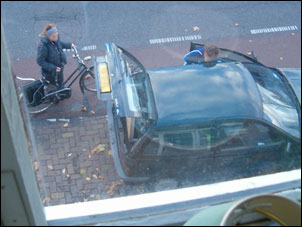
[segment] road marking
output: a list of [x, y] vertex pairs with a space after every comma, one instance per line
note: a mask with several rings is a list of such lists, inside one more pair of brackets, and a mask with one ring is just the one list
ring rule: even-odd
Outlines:
[[250, 30], [251, 34], [267, 33], [274, 32], [278, 32], [289, 31], [298, 30], [298, 27], [294, 25], [295, 26], [290, 26], [276, 27], [268, 28], [258, 29], [254, 29]]
[[56, 122], [58, 120], [54, 118], [50, 119], [46, 119], [47, 121], [52, 122]]
[[[93, 50], [97, 49], [97, 46], [95, 45], [88, 45], [90, 46], [85, 46], [80, 50], [84, 51], [89, 50]], [[65, 51], [69, 52], [71, 50], [69, 49], [63, 49], [63, 51]]]
[[192, 40], [196, 40], [201, 39], [201, 35], [189, 35], [187, 36], [170, 37], [165, 38], [151, 39], [149, 40], [150, 44], [169, 43], [172, 42], [179, 42]]
[[97, 49], [97, 46], [95, 45], [91, 45], [89, 46], [84, 46], [81, 50], [83, 51], [88, 50], [92, 50]]

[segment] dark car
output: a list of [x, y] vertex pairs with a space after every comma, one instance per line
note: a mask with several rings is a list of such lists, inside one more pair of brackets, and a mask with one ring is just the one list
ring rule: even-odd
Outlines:
[[[243, 176], [249, 176], [301, 168], [301, 137], [300, 133], [301, 87], [301, 69], [281, 69], [266, 67], [255, 59], [242, 54], [222, 48], [220, 56], [215, 62], [147, 70], [143, 66], [138, 60], [127, 51], [109, 42], [106, 46], [106, 57], [95, 57], [95, 66], [97, 78], [98, 95], [99, 99], [107, 101], [108, 113], [108, 124], [112, 151], [115, 165], [117, 172], [121, 178], [128, 182], [137, 182], [155, 179], [189, 177], [196, 174], [216, 172], [222, 174], [236, 172], [242, 172]], [[191, 43], [191, 49], [196, 45], [202, 45]]]

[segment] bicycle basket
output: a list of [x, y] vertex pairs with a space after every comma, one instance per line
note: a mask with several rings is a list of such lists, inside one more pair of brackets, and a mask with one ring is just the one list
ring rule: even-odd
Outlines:
[[21, 87], [25, 98], [28, 105], [33, 107], [38, 105], [41, 104], [42, 98], [44, 95], [43, 87], [44, 85], [42, 81], [43, 80], [37, 80], [35, 81], [34, 81], [24, 85]]

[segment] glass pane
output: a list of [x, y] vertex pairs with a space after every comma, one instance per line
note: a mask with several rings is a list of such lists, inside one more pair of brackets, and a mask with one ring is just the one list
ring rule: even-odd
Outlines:
[[[297, 47], [301, 47], [301, 5], [297, 2], [153, 2], [13, 2], [5, 1], [0, 4], [2, 29], [28, 136], [33, 165], [43, 204], [48, 206], [105, 199], [207, 184], [263, 175], [301, 168], [300, 108], [294, 93], [284, 78], [291, 76], [297, 91], [301, 85], [301, 53]], [[109, 102], [98, 101], [97, 97], [93, 57], [104, 56], [109, 70], [116, 69], [115, 73], [108, 71], [112, 91], [108, 95]], [[199, 64], [186, 65], [184, 57], [197, 47], [201, 47], [204, 61]], [[292, 75], [286, 74], [285, 68], [289, 68]], [[48, 23], [56, 23], [57, 36], [53, 25]], [[257, 54], [257, 61], [252, 54], [252, 50]], [[116, 53], [108, 47], [116, 47]], [[161, 182], [170, 182], [173, 186]], [[285, 18], [279, 15], [290, 15]]]
[[192, 133], [188, 133], [182, 132], [184, 133], [166, 134], [164, 134], [164, 143], [170, 146], [176, 147], [184, 149], [187, 147], [192, 148], [193, 146], [193, 135]]
[[245, 64], [245, 65], [255, 80], [256, 82], [263, 101], [263, 106], [265, 117], [268, 121], [281, 128], [290, 134], [296, 137], [300, 137], [299, 118], [297, 108], [294, 102], [294, 97], [289, 92], [286, 83], [277, 72], [259, 65], [251, 64]]

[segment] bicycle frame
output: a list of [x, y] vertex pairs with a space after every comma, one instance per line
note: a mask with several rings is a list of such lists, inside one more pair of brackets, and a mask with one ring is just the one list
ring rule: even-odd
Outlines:
[[70, 88], [75, 81], [80, 77], [82, 76], [84, 72], [88, 70], [87, 66], [85, 64], [81, 63], [80, 64], [71, 74], [63, 83], [64, 86], [73, 76], [74, 76], [77, 71], [80, 71], [77, 76], [73, 79], [67, 87]]
[[77, 58], [78, 60], [78, 66], [67, 79], [67, 80], [64, 81], [63, 84], [64, 85], [74, 76], [77, 71], [80, 71], [77, 76], [73, 79], [67, 87], [68, 88], [70, 88], [75, 81], [80, 77], [83, 76], [84, 72], [89, 70], [89, 68], [85, 65], [84, 60], [80, 57], [76, 48], [74, 48], [75, 54], [74, 53], [73, 58]]

